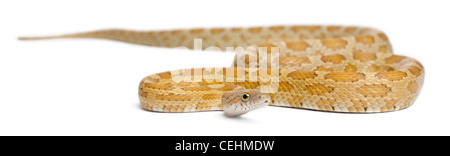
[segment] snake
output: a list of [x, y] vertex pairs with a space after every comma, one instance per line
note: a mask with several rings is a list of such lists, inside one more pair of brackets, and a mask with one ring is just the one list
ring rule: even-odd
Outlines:
[[[106, 39], [156, 47], [197, 49], [211, 51], [233, 51], [237, 54], [231, 67], [201, 68], [183, 69], [158, 73], [145, 77], [139, 84], [138, 94], [142, 108], [152, 111], [161, 112], [193, 112], [219, 110], [223, 110], [226, 116], [238, 116], [248, 112], [268, 105], [331, 112], [363, 113], [386, 112], [404, 109], [412, 105], [418, 96], [424, 82], [424, 66], [418, 61], [410, 57], [393, 54], [392, 46], [386, 34], [378, 29], [358, 26], [322, 25], [283, 25], [281, 26], [209, 28], [180, 29], [149, 31], [139, 31], [120, 29], [109, 29], [64, 35], [37, 37], [21, 37], [20, 40], [30, 40], [68, 38], [91, 38]], [[264, 80], [260, 78], [263, 74], [273, 76], [274, 80]], [[201, 39], [201, 45], [196, 47], [196, 40]], [[266, 72], [256, 68], [266, 66]], [[268, 62], [257, 65], [258, 61], [264, 61]], [[252, 82], [250, 77], [255, 78]]]

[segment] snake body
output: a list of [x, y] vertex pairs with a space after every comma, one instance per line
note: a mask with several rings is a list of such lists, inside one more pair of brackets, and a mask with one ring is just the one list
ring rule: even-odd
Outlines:
[[[386, 35], [377, 29], [363, 27], [343, 26], [273, 26], [267, 27], [233, 28], [189, 29], [158, 31], [105, 30], [67, 35], [48, 37], [22, 38], [21, 39], [76, 38], [100, 38], [116, 40], [132, 43], [160, 47], [187, 47], [193, 50], [195, 38], [202, 39], [202, 50], [212, 46], [225, 51], [227, 47], [267, 47], [269, 54], [272, 47], [279, 47], [279, 69], [276, 73], [279, 77], [277, 90], [270, 93], [263, 93], [269, 97], [250, 99], [251, 102], [265, 103], [269, 99], [270, 106], [278, 106], [300, 108], [324, 111], [361, 113], [370, 112], [385, 112], [403, 109], [411, 106], [418, 96], [424, 80], [424, 67], [416, 60], [412, 58], [393, 54], [391, 45]], [[253, 73], [248, 67], [243, 69], [247, 80], [243, 82], [231, 81], [208, 81], [203, 78], [196, 82], [182, 81], [175, 81], [179, 75], [174, 75], [175, 72], [188, 72], [184, 70], [158, 73], [144, 78], [139, 85], [139, 96], [142, 107], [148, 110], [166, 112], [190, 112], [229, 109], [232, 104], [238, 103], [242, 106], [247, 106], [241, 97], [242, 93], [254, 92], [265, 83], [261, 81], [251, 82], [247, 78]], [[190, 69], [192, 78], [201, 77], [206, 72], [223, 74], [223, 80], [234, 77], [229, 72], [239, 71], [236, 66], [229, 68], [216, 68], [212, 70], [200, 69]], [[258, 91], [254, 96], [264, 95]]]

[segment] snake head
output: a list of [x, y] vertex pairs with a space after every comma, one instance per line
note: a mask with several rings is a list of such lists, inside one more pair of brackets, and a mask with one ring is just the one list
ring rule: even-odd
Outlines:
[[226, 91], [222, 97], [222, 102], [223, 110], [226, 116], [233, 117], [241, 115], [246, 113], [252, 110], [266, 106], [270, 105], [271, 98], [270, 94], [266, 93], [261, 93], [262, 92], [258, 89], [243, 89], [245, 90], [231, 91]]

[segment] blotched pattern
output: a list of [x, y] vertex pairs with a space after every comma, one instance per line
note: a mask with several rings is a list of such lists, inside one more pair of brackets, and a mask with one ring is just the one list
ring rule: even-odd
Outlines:
[[[411, 58], [392, 54], [392, 48], [385, 33], [375, 29], [361, 27], [329, 26], [274, 26], [270, 27], [194, 29], [159, 31], [143, 31], [107, 30], [68, 35], [49, 37], [25, 38], [20, 39], [76, 38], [100, 38], [116, 40], [132, 43], [160, 47], [187, 47], [193, 50], [195, 37], [203, 40], [202, 50], [213, 45], [225, 51], [226, 47], [251, 47], [260, 46], [268, 48], [268, 53], [272, 53], [271, 47], [279, 47], [279, 81], [278, 90], [270, 95], [272, 99], [271, 105], [276, 106], [290, 107], [339, 112], [383, 112], [403, 109], [411, 105], [418, 96], [424, 80], [424, 68], [418, 61]], [[143, 108], [154, 111], [171, 112], [183, 112], [217, 110], [223, 109], [221, 99], [225, 92], [229, 91], [258, 88], [265, 83], [259, 80], [255, 82], [248, 82], [249, 71], [246, 67], [245, 71], [247, 82], [208, 82], [204, 80], [199, 82], [176, 82], [172, 79], [178, 77], [170, 72], [165, 72], [149, 76], [143, 79], [139, 86], [139, 97]], [[213, 70], [212, 74], [222, 72], [223, 80], [227, 79], [226, 68]], [[251, 63], [247, 58], [246, 63]]]

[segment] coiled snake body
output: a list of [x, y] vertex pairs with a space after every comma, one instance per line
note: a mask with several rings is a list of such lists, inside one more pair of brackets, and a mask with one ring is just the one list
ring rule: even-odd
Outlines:
[[[148, 110], [166, 112], [184, 112], [218, 110], [225, 109], [230, 116], [240, 115], [250, 110], [266, 105], [289, 107], [338, 112], [385, 112], [403, 109], [411, 105], [416, 99], [423, 84], [424, 76], [424, 67], [416, 59], [392, 54], [392, 46], [384, 33], [378, 30], [370, 28], [345, 26], [274, 26], [270, 27], [232, 28], [194, 29], [163, 31], [144, 31], [106, 30], [60, 36], [20, 38], [24, 40], [56, 38], [101, 38], [159, 47], [186, 47], [194, 49], [194, 38], [202, 39], [202, 49], [213, 46], [225, 51], [227, 47], [266, 47], [269, 54], [273, 47], [278, 47], [279, 64], [277, 87], [275, 91], [268, 93], [262, 93], [260, 87], [265, 83], [259, 80], [252, 82], [247, 80], [252, 71], [248, 68], [241, 69], [247, 78], [245, 82], [227, 81], [227, 77], [233, 79], [233, 75], [242, 68], [215, 68], [213, 70], [191, 69], [192, 80], [206, 72], [213, 73], [222, 73], [224, 81], [208, 81], [204, 77], [195, 82], [187, 81], [176, 81], [177, 75], [172, 74], [178, 72], [182, 73], [190, 70], [165, 72], [149, 76], [143, 79], [139, 86], [139, 97], [143, 108]], [[250, 61], [247, 57], [244, 62], [248, 65]], [[195, 71], [200, 71], [198, 76]]]

